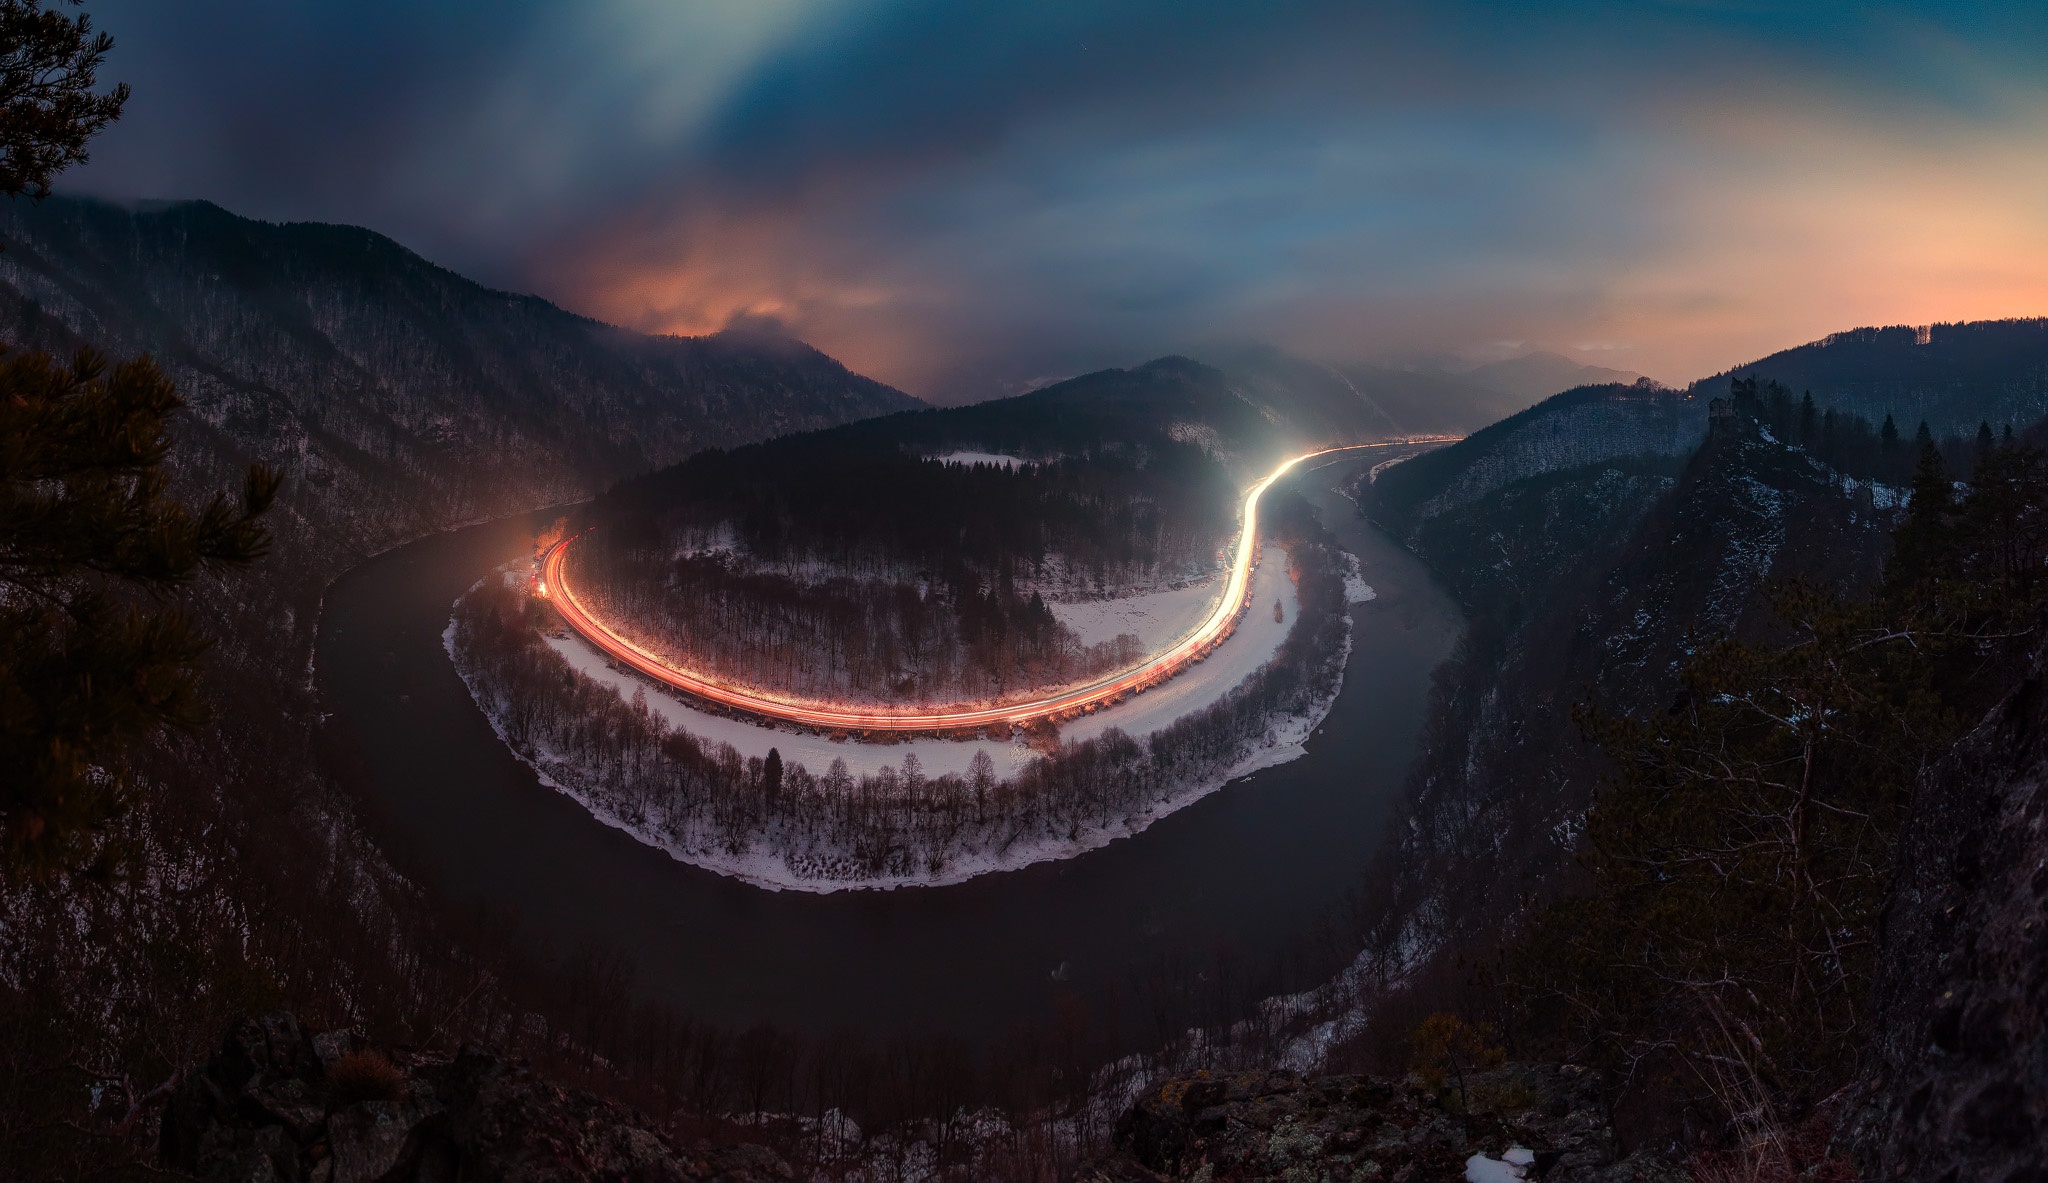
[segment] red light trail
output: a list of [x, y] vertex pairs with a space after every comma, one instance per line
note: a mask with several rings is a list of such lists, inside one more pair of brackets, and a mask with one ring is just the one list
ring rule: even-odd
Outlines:
[[1247, 491], [1236, 553], [1222, 597], [1206, 619], [1178, 642], [1136, 666], [1043, 698], [976, 709], [945, 711], [900, 710], [781, 700], [746, 688], [722, 684], [671, 665], [612, 631], [583, 606], [565, 578], [565, 554], [576, 536], [561, 539], [542, 556], [538, 591], [550, 600], [565, 622], [587, 641], [621, 664], [693, 697], [750, 714], [828, 730], [918, 732], [971, 730], [996, 725], [1018, 726], [1039, 720], [1076, 715], [1162, 682], [1208, 654], [1232, 633], [1248, 602], [1257, 536], [1257, 504], [1265, 491], [1303, 461], [1342, 452], [1451, 441], [1452, 437], [1432, 437], [1325, 449], [1288, 459]]

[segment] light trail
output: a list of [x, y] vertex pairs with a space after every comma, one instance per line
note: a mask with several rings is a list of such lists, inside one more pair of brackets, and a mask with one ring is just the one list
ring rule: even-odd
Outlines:
[[538, 588], [572, 629], [614, 660], [688, 695], [752, 714], [829, 730], [864, 731], [962, 731], [997, 725], [1019, 726], [1043, 719], [1076, 715], [1160, 683], [1203, 658], [1233, 632], [1248, 603], [1257, 538], [1258, 504], [1267, 489], [1304, 461], [1343, 452], [1447, 442], [1454, 437], [1433, 437], [1322, 449], [1287, 460], [1246, 492], [1237, 550], [1223, 594], [1209, 616], [1177, 643], [1133, 667], [1044, 698], [993, 707], [953, 711], [905, 711], [780, 700], [748, 689], [722, 684], [673, 666], [612, 631], [584, 607], [565, 578], [566, 551], [577, 535], [559, 540], [542, 558]]

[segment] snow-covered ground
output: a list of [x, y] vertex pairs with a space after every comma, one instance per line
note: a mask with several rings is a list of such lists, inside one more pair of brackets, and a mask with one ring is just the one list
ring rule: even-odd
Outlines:
[[[778, 750], [786, 764], [802, 764], [820, 773], [839, 757], [855, 775], [878, 773], [884, 766], [900, 767], [904, 756], [915, 752], [927, 775], [966, 774], [976, 751], [988, 751], [999, 777], [1011, 777], [1036, 755], [1022, 740], [920, 738], [891, 744], [832, 740], [828, 736], [707, 713], [654, 681], [615, 668], [610, 660], [574, 633], [547, 640], [579, 672], [627, 697], [644, 688], [649, 706], [673, 726], [713, 745], [729, 743], [744, 756], [765, 756], [771, 747]], [[1207, 658], [1166, 683], [1064, 726], [1064, 738], [1087, 739], [1117, 726], [1138, 739], [1216, 701], [1274, 657], [1296, 613], [1295, 589], [1288, 577], [1285, 550], [1269, 546], [1254, 574], [1252, 609], [1233, 634]], [[1279, 599], [1286, 621], [1274, 622], [1271, 605]], [[1188, 593], [1168, 592], [1166, 598]]]
[[1369, 602], [1377, 598], [1377, 593], [1369, 584], [1364, 581], [1359, 561], [1356, 556], [1347, 553], [1345, 557], [1346, 565], [1345, 577], [1346, 593], [1346, 603], [1351, 604]]
[[1012, 469], [1032, 462], [1019, 457], [1001, 454], [963, 450], [938, 455], [933, 458], [944, 464], [956, 464], [966, 466], [978, 464], [987, 464], [1008, 469]]
[[[818, 869], [820, 850], [784, 851], [776, 834], [754, 834], [738, 844], [727, 840], [682, 842], [627, 817], [581, 783], [589, 778], [575, 762], [543, 750], [512, 749], [537, 770], [543, 783], [577, 800], [597, 818], [684, 862], [770, 889], [820, 892], [960, 883], [977, 876], [1075, 856], [1133, 834], [1252, 772], [1296, 759], [1334, 701], [1332, 697], [1297, 715], [1275, 716], [1261, 735], [1252, 736], [1236, 761], [1193, 783], [1185, 783], [1115, 819], [1047, 833], [1010, 833], [1000, 841], [952, 851], [929, 871], [879, 877], [833, 876]], [[926, 776], [965, 771], [976, 750], [989, 752], [999, 778], [1010, 778], [1036, 755], [1020, 741], [923, 739], [889, 745], [842, 741], [706, 714], [643, 679], [621, 673], [577, 639], [555, 638], [548, 643], [578, 670], [627, 697], [644, 690], [646, 704], [670, 723], [713, 745], [729, 742], [744, 755], [764, 755], [771, 746], [780, 750], [786, 763], [821, 771], [840, 758], [854, 775], [878, 773], [915, 752]], [[1298, 607], [1283, 548], [1269, 547], [1254, 575], [1252, 607], [1230, 638], [1202, 662], [1160, 687], [1066, 725], [1062, 738], [1084, 741], [1117, 727], [1138, 739], [1220, 699], [1271, 661], [1294, 623]], [[486, 693], [457, 665], [502, 738], [508, 733]], [[454, 657], [452, 621], [446, 639]]]
[[1204, 619], [1222, 593], [1224, 581], [1220, 575], [1183, 588], [1115, 599], [1050, 604], [1054, 617], [1074, 631], [1084, 645], [1094, 645], [1127, 633], [1136, 635], [1145, 652], [1156, 652], [1188, 634]]

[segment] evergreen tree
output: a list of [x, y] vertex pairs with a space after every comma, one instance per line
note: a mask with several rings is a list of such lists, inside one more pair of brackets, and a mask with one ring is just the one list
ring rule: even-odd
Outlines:
[[1817, 442], [1818, 434], [1818, 417], [1816, 405], [1811, 392], [1804, 393], [1800, 407], [1799, 430], [1799, 442], [1803, 445], [1810, 446]]
[[114, 44], [105, 33], [94, 33], [89, 17], [82, 13], [70, 18], [33, 0], [0, 0], [0, 196], [46, 196], [54, 176], [70, 165], [87, 161], [85, 143], [118, 116], [130, 92], [123, 83], [106, 94], [95, 94], [97, 70]]
[[1795, 1112], [1838, 1088], [1853, 1065], [1853, 1042], [1873, 965], [1871, 932], [1883, 903], [1892, 835], [1925, 752], [1954, 733], [1953, 719], [1929, 693], [1927, 662], [1873, 606], [1847, 603], [1811, 587], [1792, 585], [1774, 604], [1794, 643], [1773, 648], [1726, 641], [1702, 651], [1685, 669], [1685, 693], [1671, 711], [1633, 720], [1580, 712], [1581, 723], [1615, 760], [1618, 773], [1587, 818], [1582, 857], [1594, 890], [1541, 911], [1508, 967], [1509, 989], [1528, 1018], [1521, 1035], [1540, 1054], [1584, 1056], [1630, 1075], [1638, 1088], [1666, 1090], [1705, 1106], [1716, 1093], [1781, 1099]]
[[203, 718], [195, 672], [208, 641], [174, 600], [200, 573], [247, 564], [263, 554], [268, 539], [257, 520], [273, 499], [279, 478], [259, 465], [248, 472], [239, 498], [218, 494], [196, 511], [167, 494], [168, 417], [182, 405], [171, 384], [147, 357], [109, 368], [88, 351], [66, 367], [41, 354], [20, 354], [0, 362], [0, 829], [12, 858], [33, 864], [72, 856], [79, 841], [120, 809], [125, 789], [124, 754], [131, 743], [163, 726], [188, 726]]
[[1924, 422], [1920, 430], [1919, 452], [1906, 522], [1895, 535], [1894, 559], [1887, 573], [1895, 584], [1913, 584], [1937, 574], [1944, 568], [1950, 536], [1949, 519], [1954, 507], [1953, 485], [1940, 452]]
[[1994, 445], [1994, 435], [1987, 421], [1981, 421], [1976, 444], [1978, 458], [1980, 458], [1989, 452]]
[[[208, 641], [174, 601], [200, 572], [247, 564], [263, 553], [267, 537], [257, 521], [276, 493], [277, 476], [252, 467], [238, 499], [218, 494], [196, 511], [168, 495], [169, 416], [182, 404], [170, 384], [147, 357], [109, 369], [97, 355], [83, 351], [68, 367], [40, 353], [17, 353], [0, 360], [0, 841], [13, 865], [45, 866], [79, 857], [98, 825], [120, 810], [126, 792], [125, 759], [131, 744], [164, 726], [190, 725], [203, 717], [195, 670]], [[84, 145], [119, 114], [130, 93], [125, 84], [96, 94], [97, 72], [113, 42], [82, 13], [73, 16], [35, 0], [0, 0], [0, 196], [42, 198], [57, 173], [88, 158]]]

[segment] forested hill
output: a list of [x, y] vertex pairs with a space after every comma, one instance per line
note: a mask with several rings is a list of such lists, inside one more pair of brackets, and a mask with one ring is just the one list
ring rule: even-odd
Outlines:
[[493, 291], [428, 262], [378, 233], [344, 225], [260, 223], [198, 201], [131, 209], [85, 200], [53, 198], [0, 206], [0, 335], [8, 344], [68, 351], [83, 342], [114, 358], [152, 352], [192, 407], [181, 419], [180, 464], [231, 473], [253, 458], [281, 465], [289, 474], [283, 506], [361, 550], [454, 522], [587, 495], [613, 480], [695, 452], [916, 406], [916, 401], [794, 341], [726, 334], [695, 339], [641, 335], [577, 316], [535, 297]]
[[[863, 552], [916, 566], [966, 563], [992, 577], [1005, 561], [1042, 559], [1050, 549], [1084, 560], [1094, 568], [1154, 564], [1160, 548], [1207, 565], [1219, 533], [1229, 527], [1237, 484], [1312, 442], [1354, 440], [1368, 435], [1360, 422], [1338, 423], [1322, 407], [1290, 418], [1288, 409], [1254, 405], [1236, 394], [1223, 373], [1183, 358], [1164, 358], [1137, 368], [1099, 372], [1021, 396], [958, 408], [910, 412], [695, 457], [667, 470], [623, 482], [598, 500], [599, 520], [642, 522], [640, 528], [704, 530], [726, 522], [743, 550], [767, 559], [805, 553], [844, 562]], [[976, 472], [930, 461], [959, 451], [1013, 457], [1019, 466]]]
[[708, 451], [667, 470], [626, 482], [598, 499], [594, 535], [571, 552], [571, 570], [615, 624], [655, 651], [711, 662], [709, 635], [731, 650], [729, 673], [757, 678], [785, 651], [836, 655], [818, 667], [846, 675], [829, 685], [791, 682], [776, 688], [810, 695], [969, 694], [984, 686], [1053, 685], [1098, 671], [1131, 654], [1092, 650], [1057, 624], [1045, 601], [1099, 598], [1179, 586], [1214, 575], [1246, 480], [1312, 443], [1364, 438], [1362, 405], [1348, 423], [1328, 406], [1253, 405], [1219, 371], [1182, 358], [1165, 358], [1131, 370], [1107, 370], [1014, 398], [959, 408], [910, 412], [727, 451]]
[[1695, 392], [1723, 394], [1731, 377], [1780, 382], [1797, 394], [1810, 392], [1817, 402], [1879, 422], [1890, 414], [1908, 434], [1924, 419], [1936, 435], [1974, 435], [1980, 423], [2023, 430], [2048, 413], [2048, 317], [1914, 326], [1869, 327], [1849, 330], [1736, 367], [1694, 384]]
[[1383, 525], [1406, 535], [1431, 517], [1476, 500], [1510, 484], [1544, 473], [1583, 466], [1621, 457], [1686, 455], [1697, 445], [1706, 428], [1707, 400], [1643, 381], [1627, 385], [1613, 384], [1582, 387], [1561, 393], [1475, 433], [1455, 445], [1420, 455], [1385, 470], [1362, 491], [1368, 514]]
[[[1398, 838], [1375, 863], [1358, 966], [1369, 983], [1406, 982], [1371, 1022], [1399, 1030], [1405, 1008], [1482, 1016], [1524, 1055], [1565, 1056], [1629, 1075], [1616, 1126], [1631, 1143], [1713, 1147], [1763, 1128], [1802, 1131], [1791, 1177], [1833, 1155], [1860, 1154], [1869, 1179], [1958, 1177], [2000, 1178], [2039, 1138], [2042, 975], [2022, 935], [2039, 915], [2040, 814], [2043, 514], [2048, 514], [2048, 423], [1955, 444], [1907, 441], [1904, 478], [1845, 469], [1786, 391], [1739, 378], [1711, 410], [1701, 445], [1687, 457], [1646, 450], [1509, 471], [1448, 497], [1479, 464], [1405, 464], [1405, 534], [1467, 607], [1469, 635], [1439, 678]], [[1510, 423], [1465, 445], [1478, 457], [1511, 455], [1518, 429]], [[1727, 1053], [1731, 1028], [1748, 1041], [1732, 1077], [1700, 1069]], [[1833, 1143], [1834, 1101], [1853, 1095], [1862, 1112]]]

